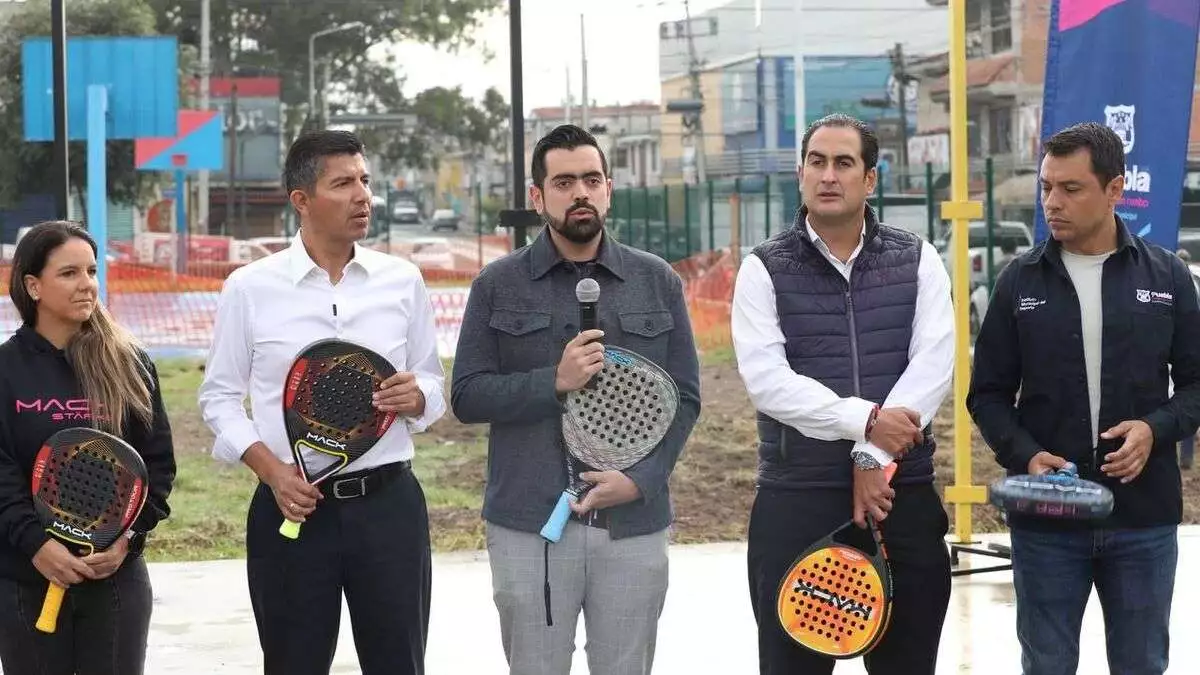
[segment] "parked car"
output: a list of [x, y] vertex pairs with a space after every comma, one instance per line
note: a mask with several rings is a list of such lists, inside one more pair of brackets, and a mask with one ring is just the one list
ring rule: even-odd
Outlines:
[[457, 231], [459, 228], [460, 216], [450, 209], [436, 209], [431, 219], [431, 231], [437, 231], [443, 229], [447, 229]]
[[[1012, 245], [1014, 255], [1022, 253], [1033, 246], [1032, 230], [1026, 225], [1018, 221], [999, 221], [994, 224], [993, 235], [993, 258], [997, 274], [1006, 257], [1003, 250], [1006, 243]], [[968, 223], [968, 257], [971, 285], [983, 284], [985, 288], [989, 277], [986, 269], [987, 253], [987, 224], [979, 220]], [[948, 271], [953, 276], [954, 270], [952, 257], [953, 247], [953, 231], [947, 231], [946, 238], [934, 243]]]
[[419, 224], [421, 221], [421, 214], [416, 204], [412, 202], [402, 200], [394, 202], [392, 206], [391, 221], [398, 224]]

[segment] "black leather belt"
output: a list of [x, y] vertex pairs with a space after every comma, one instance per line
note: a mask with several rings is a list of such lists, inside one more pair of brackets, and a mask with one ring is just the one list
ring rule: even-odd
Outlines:
[[608, 529], [609, 523], [608, 514], [602, 510], [592, 509], [585, 514], [581, 515], [573, 511], [571, 513], [570, 518], [585, 525], [602, 529]]
[[337, 475], [321, 483], [320, 490], [326, 497], [340, 500], [353, 499], [365, 496], [383, 487], [394, 479], [411, 470], [411, 460], [405, 460], [342, 475]]

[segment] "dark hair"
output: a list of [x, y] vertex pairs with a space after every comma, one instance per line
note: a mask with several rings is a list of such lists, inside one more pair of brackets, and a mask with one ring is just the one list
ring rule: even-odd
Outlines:
[[[68, 344], [65, 351], [92, 411], [92, 423], [100, 427], [99, 412], [103, 412], [108, 430], [118, 435], [122, 434], [129, 411], [144, 424], [149, 424], [152, 417], [151, 397], [147, 382], [149, 375], [133, 336], [113, 320], [104, 306], [98, 303], [90, 317]], [[72, 239], [84, 240], [97, 254], [97, 246], [87, 230], [75, 223], [67, 221], [46, 221], [33, 226], [21, 239], [14, 254], [9, 285], [9, 294], [25, 325], [35, 326], [38, 318], [38, 304], [30, 295], [25, 284], [25, 275], [40, 277], [52, 252]]]
[[861, 142], [861, 156], [865, 170], [871, 170], [877, 166], [879, 155], [879, 138], [866, 122], [848, 115], [839, 113], [828, 115], [817, 120], [808, 127], [803, 136], [802, 141], [801, 164], [806, 160], [810, 139], [817, 130], [824, 127], [845, 128], [850, 128], [858, 131]]
[[303, 134], [293, 142], [289, 149], [285, 162], [283, 176], [284, 188], [289, 195], [296, 190], [312, 192], [323, 169], [323, 162], [325, 158], [332, 156], [364, 154], [364, 145], [356, 135], [348, 131], [326, 130], [319, 130]]
[[531, 176], [533, 184], [539, 188], [543, 188], [547, 173], [545, 159], [547, 152], [557, 149], [573, 150], [578, 147], [589, 146], [596, 148], [601, 158], [602, 170], [606, 179], [609, 175], [609, 169], [605, 155], [594, 136], [586, 130], [574, 125], [568, 124], [558, 126], [539, 140], [534, 149], [532, 157]]
[[1119, 136], [1107, 126], [1094, 122], [1085, 122], [1068, 127], [1056, 133], [1043, 143], [1044, 153], [1056, 157], [1064, 157], [1069, 156], [1080, 150], [1087, 150], [1090, 156], [1092, 171], [1098, 178], [1102, 187], [1107, 186], [1116, 176], [1123, 176], [1125, 172], [1125, 162], [1124, 145]]

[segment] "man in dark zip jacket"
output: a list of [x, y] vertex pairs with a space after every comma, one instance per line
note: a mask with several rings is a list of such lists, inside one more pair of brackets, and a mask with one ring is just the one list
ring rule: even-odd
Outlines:
[[[932, 675], [950, 591], [949, 559], [944, 540], [949, 521], [933, 483], [934, 443], [928, 427], [950, 387], [954, 350], [953, 316], [948, 276], [934, 248], [911, 233], [879, 223], [866, 201], [877, 181], [878, 139], [862, 121], [838, 114], [816, 121], [804, 135], [800, 173], [804, 203], [794, 226], [758, 246], [742, 263], [735, 288], [732, 328], [740, 373], [758, 413], [759, 448], [758, 491], [750, 518], [748, 554], [750, 593], [758, 626], [760, 671], [765, 675], [831, 673], [835, 662], [799, 646], [784, 631], [776, 617], [776, 596], [787, 567], [808, 547], [852, 517], [861, 528], [868, 515], [878, 522], [890, 555], [894, 581], [894, 617], [882, 642], [864, 658], [871, 674]], [[894, 462], [899, 464], [890, 486], [883, 469]]]
[[[1041, 198], [1052, 237], [1020, 256], [1001, 273], [975, 346], [973, 375], [967, 406], [981, 434], [1010, 475], [1045, 473], [1073, 461], [1082, 477], [1110, 487], [1116, 503], [1110, 518], [1094, 524], [1009, 515], [1018, 628], [1024, 675], [1063, 675], [1076, 672], [1081, 621], [1093, 584], [1104, 607], [1109, 662], [1112, 673], [1161, 673], [1167, 668], [1169, 619], [1177, 555], [1176, 531], [1182, 516], [1181, 478], [1173, 447], [1200, 425], [1200, 311], [1189, 271], [1173, 253], [1131, 234], [1114, 209], [1123, 196], [1125, 161], [1122, 140], [1106, 126], [1089, 122], [1061, 131], [1046, 142], [1041, 169]], [[1168, 395], [1169, 377], [1174, 381], [1174, 395]]]

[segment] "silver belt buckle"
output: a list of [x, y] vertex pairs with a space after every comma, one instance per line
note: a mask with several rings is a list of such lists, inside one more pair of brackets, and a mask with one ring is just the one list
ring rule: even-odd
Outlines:
[[[333, 493], [335, 498], [342, 499], [348, 499], [361, 497], [366, 494], [366, 476], [362, 476], [355, 478], [338, 480], [333, 483]], [[357, 494], [343, 494], [341, 490], [344, 485], [354, 485], [358, 484], [358, 490]]]

